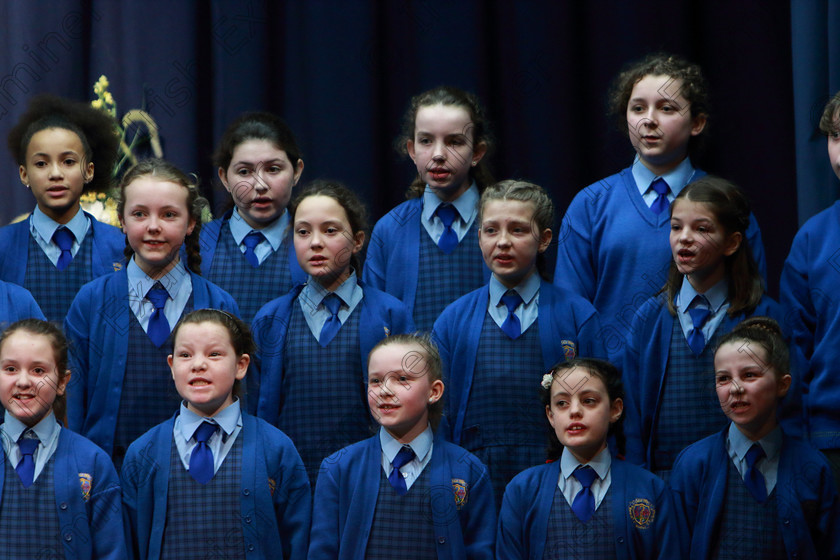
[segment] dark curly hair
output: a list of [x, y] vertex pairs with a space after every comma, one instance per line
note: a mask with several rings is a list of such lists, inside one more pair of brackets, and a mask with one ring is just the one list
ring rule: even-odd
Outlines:
[[[200, 274], [201, 259], [199, 238], [202, 224], [202, 211], [208, 205], [207, 200], [200, 195], [196, 179], [184, 173], [173, 164], [163, 159], [153, 158], [139, 162], [128, 170], [121, 180], [117, 197], [117, 214], [124, 219], [125, 203], [125, 190], [133, 181], [147, 176], [163, 182], [170, 182], [181, 185], [188, 191], [187, 202], [190, 218], [194, 220], [195, 225], [191, 233], [185, 237], [184, 245], [187, 256], [187, 267], [196, 274]], [[126, 245], [124, 253], [129, 261], [134, 253], [126, 236]]]
[[33, 136], [39, 131], [51, 128], [59, 128], [72, 131], [79, 137], [83, 146], [86, 160], [94, 163], [94, 175], [84, 189], [102, 192], [112, 187], [112, 175], [117, 161], [119, 142], [114, 121], [109, 115], [86, 104], [47, 94], [43, 94], [32, 98], [26, 111], [9, 133], [7, 140], [9, 150], [19, 165], [25, 165], [27, 148]]
[[690, 138], [688, 146], [689, 156], [696, 156], [702, 151], [708, 135], [710, 110], [708, 86], [700, 67], [678, 56], [664, 53], [655, 53], [647, 56], [640, 60], [632, 62], [621, 71], [612, 84], [608, 99], [608, 111], [622, 132], [629, 134], [627, 119], [627, 108], [634, 86], [647, 75], [662, 75], [681, 80], [682, 84], [679, 93], [690, 103], [690, 112], [692, 119], [704, 114], [707, 120], [701, 133]]
[[[483, 192], [484, 188], [495, 183], [487, 161], [493, 150], [495, 143], [484, 109], [475, 95], [451, 86], [440, 86], [419, 94], [411, 98], [409, 107], [403, 118], [401, 133], [395, 143], [396, 150], [403, 155], [407, 155], [407, 141], [414, 140], [417, 112], [423, 107], [438, 105], [460, 107], [468, 113], [472, 126], [472, 145], [476, 146], [483, 143], [486, 148], [485, 154], [475, 167], [470, 169], [470, 178], [476, 182], [479, 192]], [[417, 198], [422, 196], [426, 186], [418, 174], [408, 189], [406, 198]]]
[[834, 94], [825, 106], [819, 122], [819, 128], [822, 133], [827, 136], [840, 132], [840, 90]]

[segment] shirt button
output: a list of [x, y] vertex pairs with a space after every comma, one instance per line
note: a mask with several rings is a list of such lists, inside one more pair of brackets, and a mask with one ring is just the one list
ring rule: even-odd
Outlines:
[[244, 488], [243, 493], [245, 496], [249, 496], [250, 495], [250, 491], [249, 489], [245, 489]]
[[618, 542], [622, 544], [624, 543], [624, 539], [623, 537], [619, 537], [618, 540]]
[[250, 524], [251, 522], [251, 518], [250, 516], [246, 516], [244, 519], [246, 523]]
[[438, 539], [438, 542], [441, 544], [445, 544], [446, 540], [446, 538], [442, 536], [441, 535]]
[[67, 503], [63, 502], [60, 505], [60, 509], [62, 510], [66, 510], [68, 507]]
[[250, 551], [254, 551], [255, 548], [253, 544], [249, 544], [248, 549]]
[[72, 534], [70, 533], [66, 533], [64, 536], [65, 541], [69, 542], [72, 541]]

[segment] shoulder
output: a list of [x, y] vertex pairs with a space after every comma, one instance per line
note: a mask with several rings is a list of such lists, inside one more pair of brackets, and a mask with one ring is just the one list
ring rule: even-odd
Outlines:
[[489, 295], [489, 288], [486, 284], [456, 299], [445, 308], [440, 314], [440, 318], [447, 317], [451, 318], [452, 315], [466, 319], [466, 315], [463, 314], [464, 311], [473, 308], [479, 305], [486, 307]]
[[415, 219], [419, 219], [422, 209], [422, 198], [415, 198], [403, 202], [391, 210], [377, 222], [374, 228], [374, 233], [378, 230], [391, 230], [403, 227], [408, 220]]
[[766, 294], [763, 294], [760, 299], [755, 309], [752, 313], [753, 316], [769, 316], [781, 320], [784, 316], [781, 306], [778, 302]]
[[[278, 323], [274, 318], [281, 317], [287, 317], [291, 311], [292, 305], [296, 300], [303, 286], [297, 286], [285, 295], [275, 298], [264, 305], [256, 314], [252, 322], [252, 326], [255, 331], [260, 331], [273, 330]], [[279, 322], [286, 325], [286, 320], [284, 319]]]
[[127, 278], [125, 269], [102, 275], [83, 285], [77, 294], [77, 299], [94, 296], [100, 298], [105, 291], [115, 289], [122, 284], [127, 285]]
[[252, 422], [258, 436], [262, 445], [271, 447], [277, 450], [290, 447], [295, 448], [292, 440], [282, 431], [268, 422], [260, 418], [244, 412], [242, 414], [244, 423]]
[[559, 465], [555, 462], [537, 465], [529, 468], [517, 474], [508, 485], [509, 489], [530, 489], [532, 491], [540, 486], [540, 481], [550, 475], [552, 471], [556, 471], [559, 478]]
[[81, 435], [62, 427], [60, 431], [60, 441], [65, 446], [71, 448], [73, 453], [76, 457], [83, 458], [92, 459], [97, 462], [104, 461], [111, 465], [111, 460], [107, 453], [93, 442]]
[[833, 239], [832, 233], [836, 233], [839, 229], [837, 223], [838, 215], [840, 215], [840, 201], [836, 201], [833, 205], [811, 217], [802, 226], [794, 237], [794, 244], [803, 242], [811, 236], [816, 235], [818, 239]]
[[231, 212], [228, 212], [220, 218], [215, 219], [208, 223], [202, 225], [202, 228], [200, 234], [200, 239], [204, 240], [207, 239], [217, 239], [223, 224], [228, 218]]
[[103, 241], [110, 243], [118, 243], [122, 249], [125, 239], [123, 232], [118, 227], [96, 220], [96, 218], [91, 215], [86, 213], [86, 214], [90, 220], [92, 230], [98, 241]]
[[389, 310], [407, 310], [404, 303], [394, 296], [378, 289], [366, 283], [360, 282], [364, 294], [363, 305], [371, 307], [380, 307]]
[[145, 476], [148, 471], [158, 471], [161, 467], [168, 472], [168, 465], [159, 465], [158, 458], [162, 444], [171, 445], [174, 422], [174, 417], [150, 429], [129, 445], [121, 470], [121, 478], [136, 481]]
[[626, 179], [628, 173], [632, 179], [631, 169], [628, 167], [615, 174], [608, 176], [593, 183], [584, 188], [575, 196], [569, 208], [569, 211], [582, 211], [586, 208], [594, 208], [606, 205], [610, 201], [612, 200], [620, 193]]
[[24, 235], [28, 235], [29, 229], [29, 219], [25, 219], [18, 222], [12, 223], [0, 228], [0, 243], [8, 243], [18, 238], [18, 236]]
[[350, 470], [356, 471], [365, 465], [365, 460], [374, 446], [378, 448], [378, 434], [372, 437], [355, 443], [341, 449], [333, 453], [324, 459], [321, 464], [320, 472], [329, 472], [332, 476], [337, 477], [343, 472]]
[[658, 493], [664, 491], [666, 487], [665, 483], [661, 478], [637, 465], [631, 463], [625, 460], [613, 458], [611, 468], [615, 473], [619, 473], [628, 481], [635, 485], [639, 485], [649, 487]]
[[726, 428], [721, 432], [715, 433], [700, 440], [688, 446], [680, 452], [674, 464], [674, 472], [683, 470], [692, 471], [698, 469], [703, 470], [711, 464], [720, 453], [725, 453], [724, 445]]
[[782, 447], [782, 453], [786, 456], [792, 457], [795, 463], [816, 465], [820, 467], [830, 468], [828, 461], [821, 451], [816, 448], [808, 441], [798, 437], [786, 434], [785, 432]]
[[541, 302], [543, 295], [548, 303], [549, 301], [552, 306], [565, 309], [570, 308], [578, 312], [583, 312], [590, 314], [597, 312], [595, 307], [585, 298], [578, 294], [567, 289], [542, 280], [540, 286]]

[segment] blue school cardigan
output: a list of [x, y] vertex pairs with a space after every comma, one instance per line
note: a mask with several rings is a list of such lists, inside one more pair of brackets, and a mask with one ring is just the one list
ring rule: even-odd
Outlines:
[[[101, 449], [85, 438], [65, 428], [60, 428], [58, 443], [55, 453], [54, 478], [55, 501], [60, 525], [64, 553], [67, 560], [99, 559], [121, 560], [127, 558], [120, 501], [121, 494], [119, 480], [110, 457]], [[2, 496], [5, 473], [4, 469], [0, 468], [0, 494]], [[0, 461], [7, 461], [4, 449], [0, 445]]]
[[[253, 361], [247, 381], [249, 410], [252, 414], [256, 406], [256, 415], [274, 425], [278, 424], [283, 380], [283, 352], [289, 323], [294, 305], [299, 305], [298, 297], [304, 285], [298, 285], [287, 294], [271, 301], [261, 308], [252, 321], [252, 329], [257, 349], [257, 360]], [[409, 333], [414, 331], [413, 321], [406, 307], [398, 300], [390, 295], [360, 283], [363, 289], [363, 298], [354, 311], [360, 313], [359, 326], [360, 331], [359, 342], [365, 384], [367, 377], [367, 358], [369, 353], [378, 342], [391, 334]], [[324, 381], [328, 384], [328, 374]]]
[[[20, 285], [24, 284], [28, 261], [28, 250], [30, 234], [30, 219], [22, 221], [0, 228], [0, 279]], [[124, 263], [125, 236], [118, 228], [98, 221], [85, 211], [91, 226], [87, 234], [92, 236], [92, 273], [95, 278], [120, 269]]]
[[[554, 283], [584, 297], [594, 305], [600, 314], [603, 327], [605, 344], [612, 358], [620, 355], [634, 315], [645, 301], [659, 290], [666, 279], [672, 257], [669, 245], [670, 220], [668, 211], [656, 216], [640, 194], [632, 174], [632, 166], [584, 188], [576, 195], [566, 212], [557, 236], [558, 249]], [[766, 279], [766, 259], [760, 231], [752, 213], [746, 236], [762, 277]], [[694, 169], [693, 181], [707, 175], [703, 170]]]
[[[831, 469], [824, 456], [803, 440], [783, 435], [777, 482], [774, 490], [777, 498], [777, 529], [782, 537], [788, 558], [802, 560], [840, 558], [840, 507]], [[714, 544], [725, 502], [730, 459], [726, 449], [727, 428], [703, 439], [686, 448], [677, 458], [669, 480], [677, 506], [682, 509], [692, 531], [690, 559], [708, 559], [715, 551]]]
[[[446, 307], [434, 324], [433, 336], [439, 348], [444, 368], [444, 378], [447, 385], [447, 416], [452, 427], [452, 442], [459, 443], [473, 378], [480, 337], [489, 299], [489, 284], [465, 295]], [[541, 279], [539, 294], [538, 315], [537, 321], [543, 358], [544, 372], [533, 372], [535, 394], [543, 374], [559, 361], [564, 359], [563, 339], [575, 342], [578, 356], [607, 358], [600, 336], [600, 321], [594, 307], [580, 296], [556, 287]]]
[[[70, 343], [70, 362], [72, 373], [67, 392], [68, 408], [68, 426], [88, 438], [108, 452], [112, 454], [126, 365], [126, 357], [131, 310], [128, 304], [128, 284], [126, 271], [124, 269], [89, 282], [82, 287], [71, 305], [63, 327]], [[212, 308], [225, 310], [239, 316], [237, 304], [228, 293], [190, 271], [194, 309]]]
[[[652, 463], [654, 426], [658, 413], [669, 355], [673, 323], [679, 320], [670, 314], [661, 296], [649, 298], [635, 315], [621, 364], [625, 389], [624, 414], [624, 430], [626, 438], [626, 457], [628, 461], [649, 468]], [[784, 399], [785, 413], [790, 415], [790, 426], [792, 430], [801, 430], [801, 397], [796, 389], [796, 383], [792, 383], [789, 395]], [[783, 324], [781, 309], [778, 303], [764, 294], [753, 312], [749, 316], [769, 316]], [[734, 318], [726, 314], [716, 330], [725, 333], [729, 332], [748, 316], [741, 312]], [[714, 387], [714, 371], [709, 371], [710, 398]]]
[[[672, 496], [663, 481], [648, 471], [613, 457], [611, 465], [612, 519], [617, 560], [632, 560], [654, 558], [673, 560], [683, 557], [683, 549], [680, 543], [687, 540], [681, 519], [677, 517]], [[543, 556], [549, 518], [561, 471], [559, 461], [529, 468], [516, 476], [507, 486], [500, 511], [496, 545], [496, 557], [500, 559], [542, 560]], [[652, 522], [648, 522], [645, 513], [649, 513]]]
[[840, 400], [840, 386], [837, 382], [836, 368], [840, 360], [840, 264], [840, 202], [836, 202], [832, 206], [809, 219], [795, 236], [781, 275], [780, 299], [792, 331], [793, 343], [798, 351], [790, 357], [802, 357], [805, 374], [802, 380], [809, 440], [821, 449], [840, 449], [840, 413], [838, 407]]
[[[238, 437], [244, 438], [242, 451], [240, 509], [246, 557], [250, 560], [272, 558], [300, 559], [306, 556], [311, 515], [311, 491], [304, 466], [290, 439], [279, 430], [259, 419], [242, 413], [243, 426]], [[175, 417], [148, 431], [129, 447], [121, 471], [123, 487], [123, 509], [125, 517], [125, 538], [139, 558], [152, 560], [160, 557], [166, 514], [170, 458]], [[276, 484], [272, 491], [269, 480]]]
[[[318, 477], [314, 498], [312, 533], [308, 559], [319, 560], [327, 558], [352, 560], [364, 558], [376, 506], [382, 469], [381, 445], [379, 434], [347, 447], [324, 459]], [[436, 434], [430, 461], [426, 467], [430, 472], [430, 487], [437, 556], [439, 560], [492, 559], [496, 518], [493, 493], [486, 467], [474, 456], [465, 450], [444, 440], [441, 434]], [[399, 535], [394, 535], [395, 547], [400, 539]], [[456, 492], [464, 492], [460, 498]]]
[[[426, 234], [421, 222], [423, 199], [421, 197], [401, 203], [378, 221], [374, 227], [365, 260], [363, 278], [366, 285], [393, 295], [407, 306], [409, 313], [413, 313], [420, 265], [420, 239], [421, 231]], [[483, 269], [485, 281], [489, 283], [491, 272], [485, 265]], [[478, 243], [477, 239], [470, 240], [465, 238], [460, 243], [471, 242]]]
[[0, 326], [5, 327], [16, 321], [27, 318], [32, 318], [46, 320], [40, 308], [32, 295], [28, 290], [17, 284], [0, 280]]
[[[223, 223], [231, 218], [233, 210], [229, 210], [220, 218], [203, 225], [200, 235], [200, 244], [203, 270], [210, 271], [216, 248], [218, 244]], [[288, 254], [289, 270], [291, 277], [292, 286], [305, 282], [307, 276], [299, 265], [296, 255], [293, 243], [289, 239], [288, 248]]]

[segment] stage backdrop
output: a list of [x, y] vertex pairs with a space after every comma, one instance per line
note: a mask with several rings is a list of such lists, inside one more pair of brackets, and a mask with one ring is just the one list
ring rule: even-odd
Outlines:
[[[306, 165], [304, 181], [324, 176], [344, 181], [364, 197], [375, 220], [401, 200], [415, 170], [392, 149], [410, 95], [440, 84], [450, 84], [476, 92], [488, 108], [498, 143], [491, 162], [498, 178], [524, 178], [545, 186], [555, 198], [559, 220], [575, 193], [586, 185], [631, 164], [633, 154], [628, 141], [605, 116], [605, 98], [610, 79], [628, 62], [655, 50], [678, 53], [703, 65], [712, 88], [711, 147], [698, 163], [706, 170], [732, 179], [749, 193], [764, 235], [769, 260], [771, 293], [798, 224], [797, 202], [803, 219], [831, 202], [836, 195], [821, 138], [799, 143], [799, 161], [824, 179], [820, 191], [802, 170], [797, 191], [796, 140], [813, 136], [815, 109], [839, 83], [825, 79], [828, 66], [838, 67], [837, 56], [812, 57], [808, 49], [824, 49], [827, 35], [837, 40], [825, 0], [794, 11], [783, 2], [713, 0], [709, 1], [581, 2], [576, 0], [490, 1], [323, 0], [272, 2], [253, 0], [220, 1], [4, 0], [0, 5], [0, 18], [6, 23], [0, 44], [0, 132], [4, 138], [32, 95], [46, 91], [82, 100], [94, 99], [92, 85], [102, 73], [107, 75], [120, 112], [145, 107], [159, 124], [166, 158], [202, 177], [203, 187], [217, 211], [226, 203], [209, 162], [213, 147], [227, 123], [243, 110], [275, 110], [290, 123], [302, 146]], [[7, 154], [0, 159], [5, 203], [0, 209], [0, 222], [35, 205], [18, 179], [17, 166]], [[808, 79], [795, 74], [800, 56], [808, 60]], [[801, 20], [809, 24], [803, 35], [795, 28]], [[792, 23], [797, 48], [792, 52]]]

